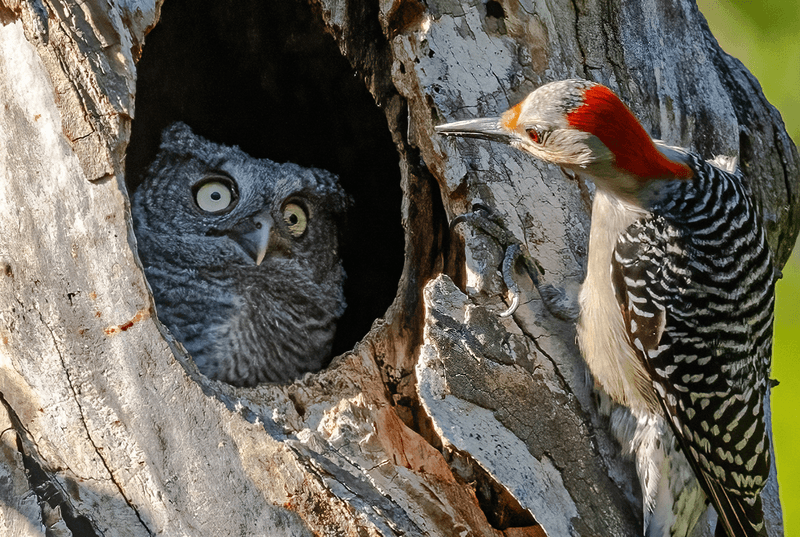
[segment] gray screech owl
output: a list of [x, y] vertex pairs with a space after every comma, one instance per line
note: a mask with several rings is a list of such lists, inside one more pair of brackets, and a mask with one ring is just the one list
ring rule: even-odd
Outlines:
[[132, 199], [132, 211], [139, 252], [157, 306], [159, 318], [191, 354], [200, 371], [208, 377], [237, 385], [253, 385], [266, 381], [289, 381], [306, 372], [320, 370], [329, 356], [337, 322], [346, 307], [342, 288], [345, 276], [338, 253], [339, 228], [349, 201], [333, 174], [326, 171], [252, 158], [237, 147], [220, 146], [194, 134], [186, 124], [176, 123], [164, 130], [159, 152]]

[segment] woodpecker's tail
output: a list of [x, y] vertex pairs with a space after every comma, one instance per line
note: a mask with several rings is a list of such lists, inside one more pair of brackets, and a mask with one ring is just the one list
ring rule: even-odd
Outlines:
[[718, 512], [718, 519], [714, 537], [768, 537], [764, 520], [762, 502], [760, 494], [752, 497], [734, 495], [726, 491], [716, 483], [711, 483], [711, 487], [715, 500], [712, 500]]
[[[734, 493], [725, 489], [719, 481], [704, 471], [695, 453], [690, 447], [680, 428], [671, 420], [667, 420], [672, 429], [687, 460], [692, 467], [700, 485], [717, 511], [718, 519], [714, 537], [767, 537], [760, 494], [756, 494], [752, 496]], [[660, 402], [666, 414], [671, 415], [665, 400], [661, 397]]]

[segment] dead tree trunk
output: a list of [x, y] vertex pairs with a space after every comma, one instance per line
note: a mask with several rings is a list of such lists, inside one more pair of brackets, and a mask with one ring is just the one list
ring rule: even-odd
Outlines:
[[[631, 464], [622, 458], [597, 407], [574, 341], [574, 327], [549, 316], [531, 291], [513, 319], [500, 319], [505, 291], [497, 275], [498, 247], [479, 236], [450, 235], [447, 222], [479, 200], [496, 207], [542, 265], [548, 281], [574, 289], [583, 278], [591, 187], [562, 181], [559, 172], [503, 147], [445, 143], [432, 129], [445, 120], [499, 113], [545, 81], [577, 76], [597, 80], [617, 90], [655, 136], [707, 155], [738, 155], [769, 220], [770, 242], [781, 265], [786, 260], [798, 230], [798, 156], [776, 111], [766, 101], [755, 78], [719, 48], [693, 2], [686, 0], [643, 2], [451, 2], [318, 0], [306, 9], [320, 40], [326, 30], [383, 112], [399, 159], [402, 221], [406, 255], [393, 303], [351, 350], [336, 358], [328, 369], [288, 385], [238, 389], [204, 379], [158, 320], [135, 250], [124, 174], [132, 122], [158, 124], [138, 107], [137, 64], [162, 6], [154, 1], [1, 0], [0, 5], [0, 446], [0, 533], [7, 535], [508, 535], [636, 535], [641, 529], [640, 498]], [[221, 36], [236, 33], [242, 23], [269, 25], [251, 14], [258, 2], [217, 2]], [[268, 95], [297, 82], [262, 72], [264, 96], [248, 107], [280, 107]], [[770, 535], [783, 534], [774, 472], [766, 494]], [[210, 18], [204, 2], [175, 11], [175, 19]], [[333, 127], [301, 117], [311, 137], [325, 137]], [[294, 51], [315, 42], [308, 34], [294, 41], [284, 39]], [[236, 57], [257, 67], [262, 59], [242, 48]], [[370, 177], [382, 190], [398, 186], [384, 177]], [[695, 535], [711, 535], [709, 521], [703, 521]], [[356, 166], [374, 157], [354, 151]]]

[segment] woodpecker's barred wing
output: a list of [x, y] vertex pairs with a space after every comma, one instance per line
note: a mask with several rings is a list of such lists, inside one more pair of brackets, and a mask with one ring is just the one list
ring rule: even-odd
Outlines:
[[652, 378], [654, 390], [681, 447], [718, 513], [721, 525], [730, 537], [766, 535], [760, 496], [769, 472], [769, 443], [765, 428], [763, 404], [769, 377], [774, 296], [774, 275], [770, 251], [758, 216], [740, 179], [693, 157], [694, 179], [670, 182], [650, 208], [653, 214], [633, 224], [618, 240], [612, 264], [612, 278], [631, 341]]

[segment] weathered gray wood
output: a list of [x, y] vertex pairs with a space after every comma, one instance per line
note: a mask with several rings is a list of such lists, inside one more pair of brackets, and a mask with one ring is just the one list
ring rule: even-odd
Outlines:
[[[439, 139], [429, 129], [433, 123], [500, 114], [544, 81], [580, 76], [602, 82], [617, 90], [654, 135], [676, 145], [691, 147], [710, 158], [718, 154], [737, 156], [763, 205], [772, 244], [782, 265], [790, 252], [798, 225], [796, 198], [798, 176], [797, 151], [784, 131], [778, 113], [766, 102], [757, 83], [741, 64], [720, 51], [693, 2], [546, 3], [524, 2], [477, 3], [433, 2], [412, 31], [395, 38], [395, 82], [407, 99], [417, 125], [410, 136], [440, 181], [448, 215], [466, 212], [475, 201], [500, 209], [508, 226], [541, 264], [548, 281], [574, 289], [581, 280], [587, 229], [585, 185], [563, 180], [560, 171], [503, 146]], [[466, 234], [467, 291], [472, 300], [455, 299], [452, 284], [440, 279], [426, 287], [426, 339], [418, 369], [420, 395], [446, 447], [472, 452], [477, 462], [512, 492], [548, 528], [570, 527], [571, 513], [554, 520], [546, 505], [566, 488], [590, 533], [627, 535], [634, 532], [607, 510], [638, 510], [627, 469], [615, 465], [616, 454], [606, 438], [573, 344], [573, 331], [546, 314], [537, 295], [526, 295], [527, 302], [511, 324], [486, 321], [486, 311], [497, 313], [506, 307], [496, 299], [506, 293], [496, 274], [498, 249], [467, 229]], [[531, 492], [516, 483], [517, 466], [502, 457], [492, 460], [481, 454], [507, 449], [508, 440], [491, 434], [497, 420], [523, 440], [533, 458], [527, 468], [564, 457], [558, 466], [562, 482], [553, 481], [539, 502], [523, 501]], [[774, 471], [765, 496], [771, 536], [783, 533]], [[604, 495], [603, 479], [609, 479], [630, 496], [630, 506]], [[587, 477], [581, 464], [570, 464], [569, 455], [589, 464], [592, 470], [604, 469], [602, 478]], [[482, 431], [480, 450], [471, 449], [463, 433]], [[547, 430], [547, 409], [554, 407], [559, 430]], [[462, 414], [474, 408], [489, 409], [493, 413], [477, 412], [464, 424]], [[530, 350], [520, 352], [519, 334], [526, 334]], [[699, 524], [697, 535], [711, 535], [710, 523]], [[581, 442], [591, 438], [592, 445], [583, 453]], [[585, 486], [569, 484], [592, 482], [591, 498]], [[587, 516], [586, 512], [605, 512], [602, 517]]]
[[[0, 1], [0, 435], [0, 527], [17, 535], [70, 534], [139, 535], [567, 535], [631, 535], [639, 525], [636, 485], [630, 465], [620, 459], [594, 401], [570, 326], [549, 316], [530, 288], [515, 318], [500, 320], [505, 290], [496, 274], [499, 255], [492, 241], [463, 229], [445, 241], [446, 224], [433, 208], [440, 195], [448, 219], [481, 200], [497, 208], [545, 268], [547, 280], [575, 290], [582, 277], [591, 187], [563, 180], [559, 172], [501, 147], [440, 140], [432, 131], [441, 121], [501, 112], [543, 81], [573, 76], [591, 77], [616, 88], [656, 136], [706, 153], [739, 154], [773, 222], [769, 240], [784, 262], [797, 232], [797, 153], [751, 75], [716, 47], [694, 5], [686, 1], [598, 3], [490, 2], [469, 4], [407, 0], [380, 3], [321, 0], [317, 6], [338, 43], [386, 113], [399, 152], [405, 197], [406, 263], [394, 305], [353, 351], [337, 359], [327, 370], [290, 385], [237, 389], [203, 380], [179, 346], [159, 324], [135, 253], [122, 174], [135, 97], [135, 62], [160, 9], [159, 3], [137, 0], [120, 2]], [[780, 513], [774, 490], [770, 492], [772, 535], [780, 534]]]

